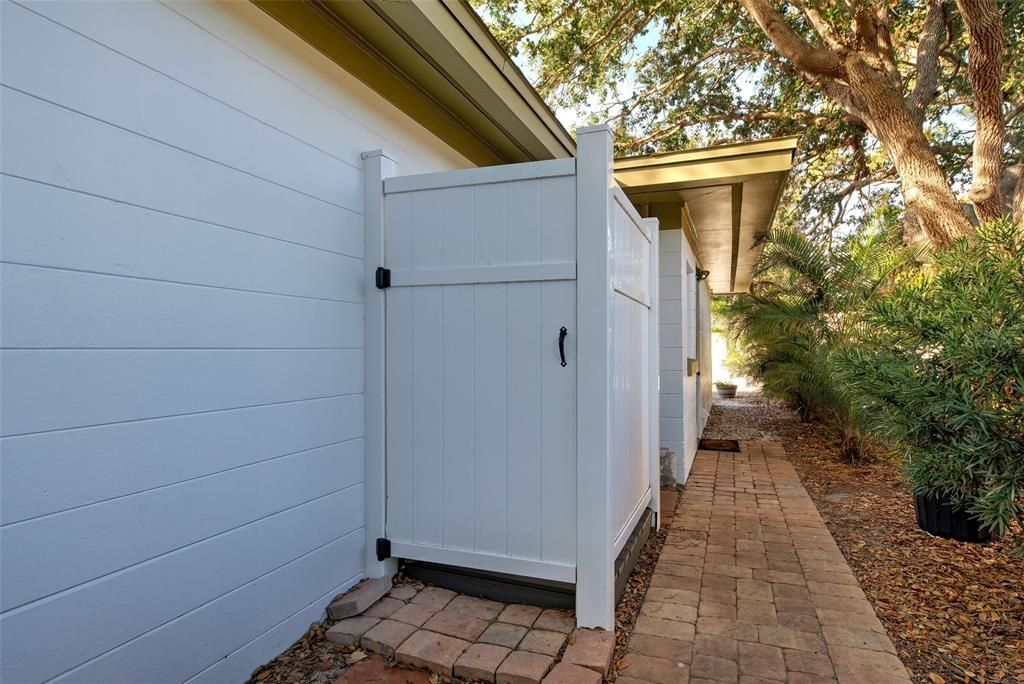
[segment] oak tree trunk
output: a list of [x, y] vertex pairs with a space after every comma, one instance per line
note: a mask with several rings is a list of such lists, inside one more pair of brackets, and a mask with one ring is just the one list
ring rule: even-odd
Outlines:
[[1024, 224], [1024, 165], [1018, 169], [1017, 180], [1011, 208], [1013, 219], [1019, 223]]
[[1001, 68], [1003, 35], [1002, 18], [995, 0], [956, 0], [969, 34], [968, 70], [973, 92], [976, 127], [972, 163], [973, 178], [969, 198], [974, 205], [979, 219], [983, 221], [996, 219], [1004, 215], [1004, 204], [1000, 191], [1003, 167], [1003, 145], [1005, 130], [1002, 107], [1003, 101]]
[[926, 234], [931, 243], [939, 247], [948, 247], [957, 236], [973, 234], [973, 228], [956, 198], [921, 129], [900, 93], [884, 75], [870, 66], [856, 53], [848, 53], [846, 60], [846, 71], [850, 86], [866, 110], [866, 121], [897, 169], [906, 209], [915, 219], [914, 223]]

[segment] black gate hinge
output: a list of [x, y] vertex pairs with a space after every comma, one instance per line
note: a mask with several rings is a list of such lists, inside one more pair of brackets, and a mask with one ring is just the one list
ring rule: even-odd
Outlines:
[[390, 269], [380, 266], [376, 268], [375, 277], [375, 284], [378, 289], [388, 289], [391, 285], [391, 273]]
[[385, 538], [378, 538], [376, 541], [376, 553], [378, 561], [382, 561], [391, 557], [391, 541]]

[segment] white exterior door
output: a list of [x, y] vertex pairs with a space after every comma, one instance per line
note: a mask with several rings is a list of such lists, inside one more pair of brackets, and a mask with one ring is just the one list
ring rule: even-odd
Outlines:
[[[566, 581], [575, 581], [576, 357], [575, 179], [569, 175], [446, 186], [445, 177], [465, 183], [466, 173], [397, 178], [385, 190], [385, 265], [390, 271], [391, 286], [386, 290], [386, 533], [394, 556]], [[497, 173], [521, 174], [522, 164]]]

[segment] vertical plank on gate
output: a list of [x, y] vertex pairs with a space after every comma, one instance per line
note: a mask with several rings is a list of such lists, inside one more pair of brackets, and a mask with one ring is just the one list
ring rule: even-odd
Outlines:
[[[412, 334], [391, 334], [386, 337], [386, 443], [387, 537], [395, 541], [409, 542], [413, 541], [413, 499], [414, 493], [413, 468], [414, 446], [412, 434], [416, 408], [412, 400], [412, 383], [414, 367], [413, 348], [416, 342], [413, 327], [413, 288], [399, 288], [386, 289], [386, 314], [388, 331], [412, 331]], [[385, 230], [386, 266], [395, 269], [409, 269], [412, 264], [412, 238], [413, 208], [412, 193], [389, 195], [386, 199]]]
[[[412, 391], [413, 418], [412, 429], [413, 460], [412, 467], [412, 542], [428, 546], [440, 546], [442, 541], [443, 505], [441, 497], [444, 476], [443, 461], [443, 330], [442, 287], [424, 287], [412, 287], [413, 327], [415, 342], [412, 351], [413, 360]], [[442, 189], [412, 193], [413, 204], [411, 245], [413, 270], [435, 268], [442, 266]]]
[[386, 504], [385, 449], [385, 292], [375, 288], [374, 274], [377, 267], [384, 264], [384, 208], [383, 179], [394, 174], [396, 163], [381, 150], [362, 153], [363, 167], [365, 317], [365, 344], [364, 393], [366, 529], [365, 570], [367, 577], [380, 577], [394, 575], [398, 568], [394, 559], [381, 562], [376, 559], [375, 539], [385, 536]]
[[[476, 337], [474, 285], [444, 286], [443, 304], [444, 352], [443, 362], [444, 372], [443, 402], [444, 410], [443, 440], [444, 446], [444, 477], [443, 502], [444, 548], [473, 551], [475, 537], [475, 498], [472, 494], [475, 484], [475, 460], [476, 442], [474, 414], [475, 410], [474, 352]], [[474, 265], [474, 189], [469, 186], [444, 189], [443, 201], [442, 241], [443, 245], [442, 261], [445, 267], [468, 267]]]
[[[508, 286], [504, 284], [476, 284], [475, 292], [476, 341], [474, 363], [475, 394], [476, 398], [474, 415], [476, 435], [474, 496], [476, 515], [475, 520], [475, 551], [503, 555], [507, 553], [508, 496], [507, 465], [508, 446], [507, 417], [507, 346], [508, 342], [507, 294]], [[474, 187], [475, 261], [477, 265], [503, 265], [507, 259], [506, 184], [489, 184]]]
[[614, 629], [614, 559], [612, 555], [614, 533], [611, 528], [609, 474], [609, 389], [609, 334], [611, 291], [609, 240], [611, 236], [610, 191], [613, 185], [611, 129], [607, 124], [577, 129], [577, 327], [579, 331], [577, 338], [577, 558], [576, 617], [579, 626]]
[[[542, 335], [549, 332], [541, 327], [541, 282], [509, 283], [507, 315], [508, 335], [508, 441], [507, 471], [509, 507], [515, 507], [508, 519], [508, 553], [515, 557], [540, 559], [543, 507], [541, 481], [541, 401], [542, 369], [552, 373], [557, 366], [542, 363]], [[507, 184], [508, 215], [507, 258], [509, 263], [541, 263], [540, 180], [529, 180]]]
[[[552, 337], [542, 339], [542, 361], [552, 372], [541, 372], [541, 423], [542, 444], [541, 467], [543, 514], [543, 526], [541, 534], [541, 559], [548, 561], [570, 564], [576, 563], [576, 388], [577, 356], [575, 349], [578, 332], [576, 321], [576, 281], [568, 282], [546, 282], [541, 284], [542, 310], [541, 330]], [[541, 187], [541, 251], [545, 262], [576, 261], [576, 182], [574, 176], [545, 179]], [[564, 325], [568, 332], [565, 342], [567, 366], [561, 367], [555, 334]]]
[[659, 280], [660, 270], [660, 231], [658, 218], [647, 218], [644, 222], [652, 238], [649, 248], [648, 274], [649, 280], [648, 294], [651, 304], [648, 314], [648, 367], [645, 371], [648, 378], [648, 394], [649, 398], [647, 419], [650, 433], [648, 441], [650, 477], [652, 497], [649, 506], [655, 515], [656, 529], [660, 529], [661, 518], [660, 499], [660, 374], [659, 364], [660, 352], [659, 346], [660, 306]]

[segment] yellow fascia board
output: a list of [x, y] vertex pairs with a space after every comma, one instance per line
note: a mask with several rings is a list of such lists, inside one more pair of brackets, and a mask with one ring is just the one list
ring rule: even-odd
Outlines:
[[800, 136], [789, 136], [748, 142], [732, 143], [688, 150], [660, 153], [630, 157], [616, 158], [615, 163], [616, 170], [623, 169], [681, 164], [707, 161], [729, 157], [740, 157], [774, 152], [787, 151], [791, 154], [796, 149]]
[[631, 158], [616, 160], [614, 166], [615, 179], [627, 189], [642, 188], [650, 189], [689, 186], [711, 181], [725, 183], [735, 179], [768, 173], [788, 172], [792, 166], [794, 145], [772, 149], [760, 143], [750, 144], [762, 149], [745, 149], [741, 154], [725, 155], [710, 147], [714, 154], [673, 153], [659, 157]]

